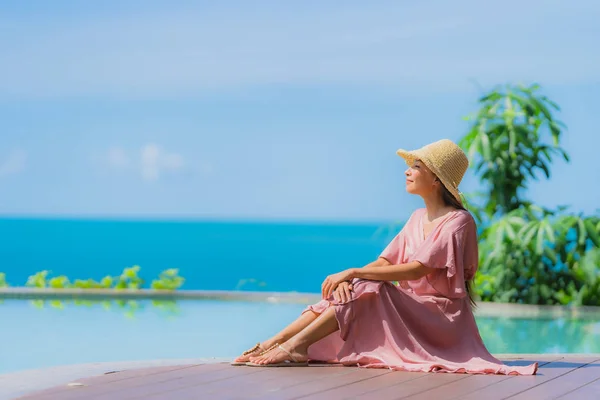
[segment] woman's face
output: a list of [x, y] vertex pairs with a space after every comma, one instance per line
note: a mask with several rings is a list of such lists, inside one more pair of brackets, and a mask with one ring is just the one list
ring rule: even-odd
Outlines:
[[436, 177], [430, 169], [423, 163], [419, 160], [415, 160], [413, 164], [405, 171], [406, 181], [406, 192], [423, 196], [427, 196], [438, 189], [438, 182]]

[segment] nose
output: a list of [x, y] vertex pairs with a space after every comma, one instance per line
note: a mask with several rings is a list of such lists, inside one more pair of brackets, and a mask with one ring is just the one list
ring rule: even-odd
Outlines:
[[410, 168], [409, 168], [405, 170], [405, 176], [407, 176], [408, 177], [410, 172]]

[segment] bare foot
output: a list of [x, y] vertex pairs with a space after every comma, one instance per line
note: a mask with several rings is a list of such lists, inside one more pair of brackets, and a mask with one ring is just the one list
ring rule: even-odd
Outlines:
[[281, 363], [287, 361], [294, 363], [303, 363], [308, 361], [308, 355], [306, 351], [302, 351], [293, 347], [287, 348], [283, 347], [289, 352], [283, 350], [276, 346], [275, 348], [261, 356], [251, 356], [250, 361], [255, 364], [263, 365]]

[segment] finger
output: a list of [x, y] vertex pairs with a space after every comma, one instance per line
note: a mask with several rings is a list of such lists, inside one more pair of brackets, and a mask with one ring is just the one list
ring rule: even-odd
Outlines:
[[345, 288], [340, 288], [340, 294], [341, 302], [344, 303], [347, 301], [346, 295]]
[[353, 290], [353, 286], [354, 285], [350, 284], [349, 283], [348, 288], [351, 292]]
[[327, 290], [327, 297], [330, 297], [332, 294], [335, 288], [334, 287], [331, 283], [331, 281], [328, 285]]
[[334, 297], [335, 302], [339, 303], [340, 301], [340, 296], [338, 292], [336, 290], [333, 294], [333, 299]]
[[322, 287], [322, 292], [323, 298], [327, 298], [329, 297], [328, 290], [330, 280], [328, 276], [324, 281]]
[[345, 298], [345, 302], [349, 301], [351, 297], [350, 292], [350, 291], [347, 286], [344, 289]]
[[334, 283], [331, 286], [331, 291], [332, 293], [338, 291], [339, 293], [340, 289], [340, 288], [338, 284]]

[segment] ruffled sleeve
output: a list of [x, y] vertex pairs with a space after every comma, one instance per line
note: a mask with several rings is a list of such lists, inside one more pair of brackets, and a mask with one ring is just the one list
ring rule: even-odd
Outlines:
[[437, 270], [427, 276], [428, 283], [440, 293], [449, 297], [462, 297], [466, 295], [466, 290], [464, 281], [472, 279], [477, 269], [478, 256], [476, 226], [473, 220], [470, 218], [455, 227], [443, 227], [437, 236], [423, 243], [411, 257], [411, 261], [417, 261], [426, 266]]

